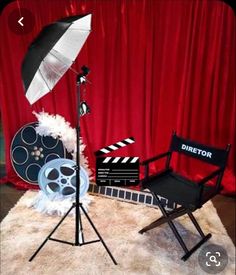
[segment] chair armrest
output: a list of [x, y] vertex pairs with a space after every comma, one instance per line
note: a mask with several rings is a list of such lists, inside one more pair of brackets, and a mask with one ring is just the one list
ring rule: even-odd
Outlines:
[[198, 182], [199, 185], [203, 185], [211, 179], [213, 178], [222, 172], [223, 170], [224, 169], [220, 168], [214, 171], [210, 174], [202, 179]]
[[145, 165], [149, 164], [149, 163], [157, 160], [167, 156], [171, 154], [171, 152], [169, 151], [164, 153], [163, 153], [155, 156], [140, 163], [140, 165]]

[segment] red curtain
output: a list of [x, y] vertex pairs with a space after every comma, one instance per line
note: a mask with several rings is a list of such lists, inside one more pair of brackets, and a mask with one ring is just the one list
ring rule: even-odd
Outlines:
[[[92, 83], [83, 94], [92, 112], [81, 119], [82, 135], [87, 148], [86, 152], [91, 168], [95, 168], [94, 151], [127, 137], [134, 136], [136, 140], [135, 144], [122, 148], [116, 155], [139, 156], [142, 160], [161, 152], [167, 150], [172, 130], [185, 137], [214, 146], [223, 147], [228, 143], [232, 143], [232, 148], [223, 182], [225, 193], [235, 193], [235, 42], [235, 16], [232, 9], [222, 1], [186, 0], [173, 1], [169, 0], [89, 0], [85, 1], [71, 0], [18, 1], [21, 8], [26, 8], [34, 14], [36, 23], [31, 33], [23, 35], [18, 35], [10, 31], [8, 24], [8, 17], [11, 11], [17, 7], [16, 3], [9, 4], [2, 13], [0, 20], [1, 27], [0, 54], [1, 75], [0, 84], [0, 102], [6, 150], [6, 161], [7, 179], [23, 189], [31, 187], [17, 177], [11, 165], [9, 152], [11, 140], [18, 129], [25, 124], [36, 120], [32, 113], [33, 109], [38, 112], [43, 109], [47, 112], [62, 115], [75, 126], [76, 116], [76, 95], [75, 74], [69, 70], [52, 92], [31, 106], [25, 98], [21, 78], [21, 64], [28, 47], [42, 27], [63, 17], [79, 14], [92, 13], [92, 32], [73, 66], [78, 70], [84, 64], [92, 69], [89, 79]], [[198, 162], [190, 162], [179, 158], [176, 167], [189, 176], [193, 176], [200, 166]], [[209, 172], [208, 167], [204, 172]], [[202, 178], [202, 174], [196, 176]], [[152, 168], [157, 169], [159, 165]]]

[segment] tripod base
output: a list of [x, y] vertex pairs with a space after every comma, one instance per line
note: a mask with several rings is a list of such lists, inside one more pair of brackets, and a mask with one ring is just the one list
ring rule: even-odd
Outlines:
[[[98, 231], [81, 203], [78, 204], [74, 203], [51, 232], [45, 239], [43, 242], [34, 253], [28, 261], [32, 261], [40, 251], [47, 242], [49, 240], [58, 242], [71, 245], [74, 246], [81, 246], [91, 244], [97, 242], [102, 242], [103, 245], [110, 257], [114, 264], [117, 265], [117, 263]], [[76, 236], [75, 242], [70, 242], [58, 239], [53, 238], [51, 237], [57, 229], [62, 223], [72, 210], [74, 207], [81, 209], [91, 226], [95, 232], [98, 238], [99, 239], [85, 242], [83, 234], [83, 230], [82, 226], [81, 215], [79, 215], [79, 217], [78, 221], [80, 225], [81, 232], [81, 236], [78, 235], [78, 232]]]

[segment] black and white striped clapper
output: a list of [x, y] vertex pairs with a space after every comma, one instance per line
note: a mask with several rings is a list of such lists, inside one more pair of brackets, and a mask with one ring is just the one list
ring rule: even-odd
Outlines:
[[139, 184], [139, 157], [100, 157], [101, 155], [108, 154], [114, 151], [131, 144], [135, 142], [134, 137], [129, 137], [106, 147], [102, 148], [94, 153], [97, 157], [96, 162], [96, 181], [97, 185], [102, 186], [133, 186]]

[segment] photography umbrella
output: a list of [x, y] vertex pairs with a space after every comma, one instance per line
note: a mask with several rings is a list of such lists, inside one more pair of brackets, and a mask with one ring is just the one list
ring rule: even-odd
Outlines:
[[[91, 20], [91, 14], [83, 16], [75, 16], [66, 18], [44, 27], [38, 36], [30, 46], [23, 61], [22, 68], [22, 77], [24, 85], [26, 97], [31, 104], [32, 104], [51, 91], [60, 79], [71, 66], [79, 53], [87, 38], [90, 32]], [[117, 264], [98, 231], [82, 205], [79, 198], [80, 192], [80, 152], [79, 148], [80, 144], [79, 140], [80, 134], [80, 128], [79, 124], [80, 120], [80, 112], [78, 112], [76, 132], [77, 137], [76, 148], [76, 195], [75, 202], [35, 252], [29, 260], [32, 261], [45, 244], [49, 240], [72, 245], [79, 246], [101, 241], [112, 260], [114, 264]], [[51, 237], [64, 220], [69, 214], [74, 207], [75, 209], [75, 242], [70, 242], [53, 238]], [[97, 235], [99, 239], [85, 242], [84, 238], [80, 208]], [[81, 73], [77, 74], [77, 87], [78, 97], [77, 103], [80, 107], [80, 84], [86, 82], [86, 76], [90, 70], [84, 66], [81, 69]], [[79, 232], [81, 232], [81, 240], [79, 240]]]
[[91, 30], [91, 14], [83, 16], [73, 16], [61, 20], [44, 27], [38, 36], [30, 46], [22, 64], [22, 77], [26, 95], [26, 97], [31, 105], [39, 99], [52, 90], [60, 79], [71, 66], [79, 53], [87, 38]]

